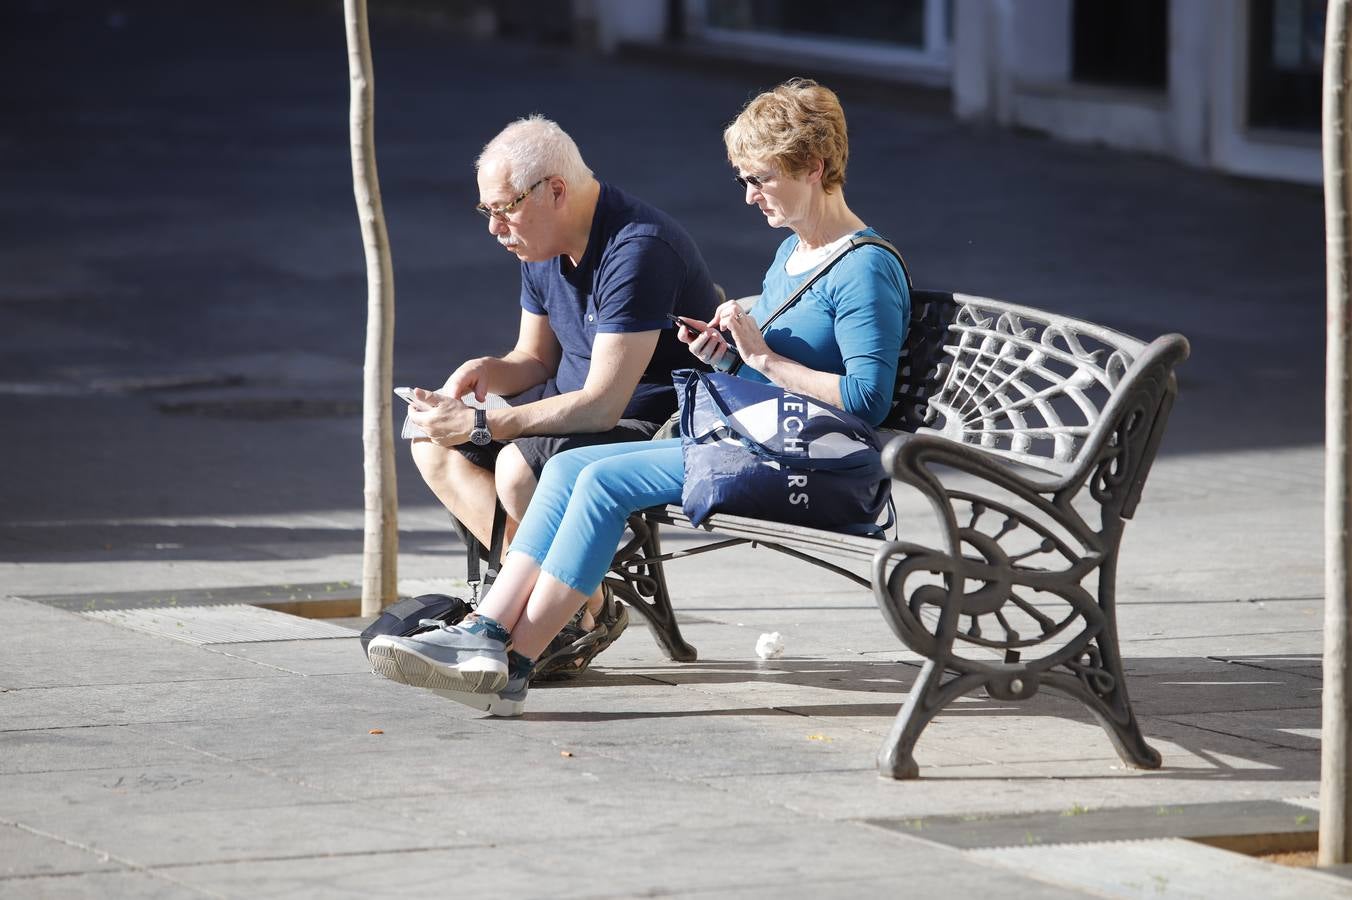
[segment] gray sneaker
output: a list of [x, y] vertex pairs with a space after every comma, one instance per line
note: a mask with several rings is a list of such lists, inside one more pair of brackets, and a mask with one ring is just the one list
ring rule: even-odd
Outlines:
[[410, 636], [379, 635], [371, 640], [367, 649], [373, 672], [398, 683], [440, 691], [463, 692], [469, 694], [494, 695], [508, 686], [508, 664], [505, 645], [501, 641], [441, 622], [440, 628]]
[[434, 689], [433, 693], [450, 700], [487, 712], [492, 716], [511, 717], [520, 716], [523, 712], [528, 689], [530, 673], [525, 671], [508, 680], [500, 691], [490, 693], [458, 691]]

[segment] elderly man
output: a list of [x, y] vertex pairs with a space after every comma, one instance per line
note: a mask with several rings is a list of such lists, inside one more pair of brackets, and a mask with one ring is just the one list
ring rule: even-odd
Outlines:
[[[480, 211], [497, 243], [521, 260], [521, 318], [516, 346], [504, 356], [471, 359], [458, 367], [436, 393], [416, 389], [408, 420], [427, 436], [413, 439], [411, 452], [425, 481], [442, 503], [480, 542], [489, 545], [495, 501], [503, 503], [510, 537], [530, 501], [545, 462], [556, 453], [576, 446], [649, 439], [677, 407], [670, 371], [689, 364], [689, 357], [669, 326], [669, 313], [708, 321], [718, 304], [717, 290], [693, 240], [673, 218], [593, 176], [572, 140], [555, 122], [533, 115], [510, 124], [486, 145], [476, 163]], [[600, 591], [584, 609], [577, 631], [587, 633], [600, 615], [616, 633], [615, 610], [604, 610]], [[489, 392], [509, 398], [509, 407], [477, 410], [459, 400], [470, 393], [482, 400]], [[566, 663], [576, 672], [600, 649], [593, 641], [589, 651]]]

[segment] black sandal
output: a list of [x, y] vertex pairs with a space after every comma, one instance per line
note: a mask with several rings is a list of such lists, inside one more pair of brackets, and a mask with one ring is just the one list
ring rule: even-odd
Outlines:
[[595, 616], [595, 626], [589, 630], [583, 628], [581, 622], [586, 610], [585, 605], [551, 642], [537, 662], [532, 677], [532, 682], [546, 682], [572, 679], [583, 673], [598, 654], [614, 643], [628, 626], [628, 609], [613, 597], [609, 589], [603, 587], [603, 602], [600, 610]]

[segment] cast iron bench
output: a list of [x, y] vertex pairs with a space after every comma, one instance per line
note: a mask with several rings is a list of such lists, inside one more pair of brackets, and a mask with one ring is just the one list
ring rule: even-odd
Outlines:
[[[617, 553], [605, 584], [646, 618], [663, 650], [675, 661], [694, 661], [697, 653], [680, 632], [662, 567], [671, 560], [748, 543], [804, 560], [871, 589], [885, 618], [903, 644], [927, 659], [877, 758], [881, 774], [900, 779], [919, 775], [912, 751], [927, 723], [950, 702], [980, 689], [999, 701], [1025, 700], [1045, 685], [1082, 701], [1100, 722], [1126, 765], [1158, 768], [1160, 755], [1146, 743], [1129, 702], [1116, 629], [1115, 577], [1124, 520], [1133, 516], [1178, 390], [1173, 369], [1189, 355], [1187, 339], [1172, 333], [1147, 344], [1110, 329], [1028, 307], [960, 294], [913, 290], [911, 324], [900, 358], [893, 410], [881, 427], [897, 433], [883, 451], [886, 471], [928, 497], [943, 537], [938, 548], [718, 514], [699, 527], [720, 537], [708, 545], [663, 554], [658, 526], [693, 528], [678, 505], [646, 510], [630, 518], [630, 537]], [[867, 576], [844, 567], [866, 564]]]

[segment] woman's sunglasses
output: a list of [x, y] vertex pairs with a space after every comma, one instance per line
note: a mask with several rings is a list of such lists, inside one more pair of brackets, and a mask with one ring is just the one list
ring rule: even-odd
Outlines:
[[748, 185], [753, 188], [759, 190], [763, 188], [766, 182], [773, 177], [769, 175], [759, 176], [734, 174], [734, 179], [744, 190]]

